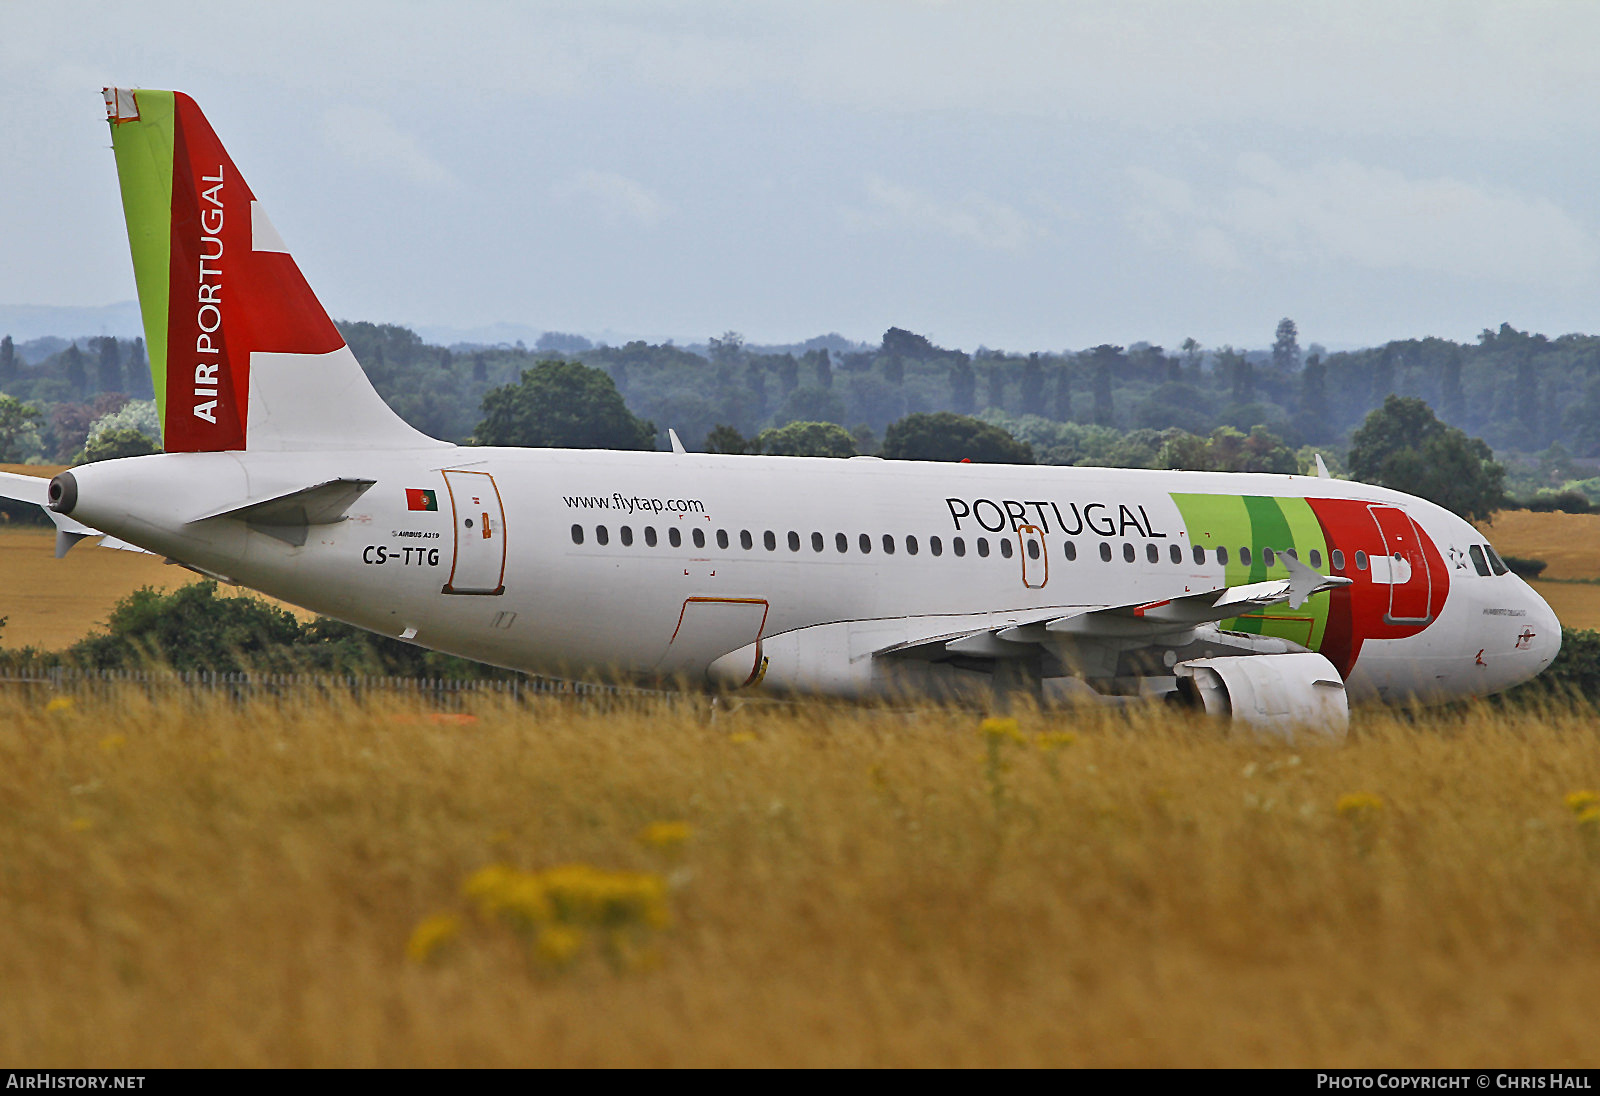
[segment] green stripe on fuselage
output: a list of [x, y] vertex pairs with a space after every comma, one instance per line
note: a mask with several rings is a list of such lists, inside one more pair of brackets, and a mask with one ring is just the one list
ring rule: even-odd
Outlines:
[[165, 435], [165, 411], [170, 283], [171, 213], [174, 143], [174, 97], [172, 91], [135, 91], [139, 121], [110, 124], [156, 403]]
[[[1282, 564], [1266, 567], [1262, 548], [1296, 549], [1299, 559], [1309, 565], [1313, 549], [1325, 566], [1329, 551], [1320, 525], [1308, 502], [1302, 498], [1192, 494], [1175, 493], [1171, 496], [1180, 510], [1191, 545], [1198, 544], [1214, 559], [1216, 547], [1226, 547], [1228, 555], [1224, 579], [1229, 586], [1288, 576]], [[1316, 595], [1295, 610], [1285, 602], [1221, 623], [1224, 629], [1280, 637], [1318, 649], [1326, 627], [1330, 596], [1325, 593]], [[1240, 548], [1250, 548], [1251, 563], [1240, 563]]]

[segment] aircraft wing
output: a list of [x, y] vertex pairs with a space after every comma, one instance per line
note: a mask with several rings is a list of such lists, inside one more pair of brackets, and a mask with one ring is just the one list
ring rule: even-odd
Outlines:
[[1350, 584], [1350, 578], [1322, 575], [1288, 555], [1279, 555], [1290, 577], [1184, 594], [1156, 601], [1035, 613], [1034, 619], [1014, 620], [998, 625], [966, 629], [890, 645], [873, 652], [875, 656], [935, 659], [952, 656], [986, 659], [1031, 657], [1040, 648], [1080, 647], [1100, 642], [1123, 650], [1182, 635], [1196, 628], [1286, 600], [1296, 609], [1315, 593]]

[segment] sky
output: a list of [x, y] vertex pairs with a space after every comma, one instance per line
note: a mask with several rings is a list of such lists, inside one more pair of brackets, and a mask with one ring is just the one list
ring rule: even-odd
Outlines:
[[517, 3], [89, 3], [0, 1], [0, 305], [101, 306], [133, 299], [134, 285], [100, 90], [105, 85], [182, 89], [199, 103], [332, 315], [442, 331], [512, 324], [605, 338], [697, 341], [734, 329], [756, 344], [789, 342], [832, 331], [874, 343], [891, 324], [962, 349], [1066, 350], [1107, 342], [1267, 346], [1280, 317], [1294, 318], [1302, 339], [1335, 349], [1433, 335], [1467, 341], [1502, 322], [1548, 334], [1600, 331], [1600, 5], [1571, 2], [1199, 3], [1115, 2]]

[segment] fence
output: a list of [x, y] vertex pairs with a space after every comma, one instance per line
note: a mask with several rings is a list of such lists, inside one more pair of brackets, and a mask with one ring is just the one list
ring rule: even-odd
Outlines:
[[0, 686], [47, 690], [57, 694], [77, 696], [101, 695], [123, 689], [139, 688], [151, 696], [179, 691], [217, 694], [236, 700], [295, 696], [343, 694], [353, 699], [374, 695], [408, 696], [446, 710], [460, 709], [471, 698], [495, 696], [519, 702], [537, 697], [615, 698], [667, 695], [653, 690], [628, 689], [612, 685], [531, 677], [474, 680], [353, 675], [225, 673], [206, 671], [134, 670], [92, 670], [58, 667], [35, 671], [0, 673]]

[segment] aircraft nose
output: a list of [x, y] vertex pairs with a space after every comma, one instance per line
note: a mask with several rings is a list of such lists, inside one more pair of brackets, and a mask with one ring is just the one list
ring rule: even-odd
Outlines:
[[1562, 643], [1561, 623], [1546, 601], [1530, 587], [1528, 591], [1529, 607], [1528, 617], [1529, 625], [1527, 631], [1532, 633], [1526, 648], [1535, 667], [1534, 672], [1538, 672], [1548, 667], [1558, 654]]

